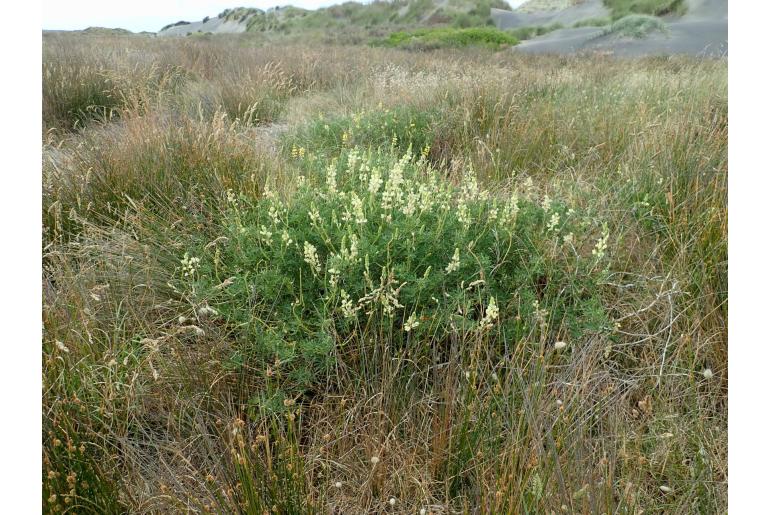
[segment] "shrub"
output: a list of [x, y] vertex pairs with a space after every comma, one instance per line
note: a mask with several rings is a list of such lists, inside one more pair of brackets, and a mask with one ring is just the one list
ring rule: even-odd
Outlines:
[[685, 0], [604, 0], [604, 4], [611, 10], [613, 19], [618, 19], [626, 16], [630, 14], [644, 14], [656, 16], [661, 16], [669, 14], [684, 14], [687, 8], [687, 4]]
[[476, 27], [474, 28], [444, 28], [422, 29], [394, 32], [387, 39], [374, 43], [385, 46], [421, 50], [426, 50], [440, 48], [457, 48], [471, 46], [478, 46], [496, 49], [502, 46], [510, 46], [518, 44], [518, 39], [506, 32], [494, 28], [484, 27]]
[[584, 27], [601, 27], [612, 24], [612, 19], [603, 17], [598, 17], [594, 18], [590, 18], [578, 21], [571, 26], [575, 28]]
[[233, 367], [267, 372], [267, 385], [253, 403], [283, 408], [268, 399], [293, 397], [331, 379], [329, 372], [342, 365], [377, 374], [366, 357], [385, 344], [421, 364], [446, 352], [452, 338], [467, 342], [485, 340], [485, 352], [503, 355], [505, 346], [527, 345], [523, 342], [603, 332], [608, 322], [596, 293], [602, 255], [580, 255], [572, 246], [586, 236], [575, 213], [560, 203], [544, 200], [542, 204], [514, 191], [499, 196], [480, 190], [473, 172], [466, 169], [457, 187], [446, 181], [421, 158], [350, 149], [331, 162], [317, 162], [316, 168], [301, 182], [295, 194], [284, 201], [269, 193], [256, 202], [230, 193], [222, 249], [190, 248], [182, 257], [176, 288], [199, 304], [215, 308], [237, 340], [232, 359]]
[[643, 15], [629, 15], [616, 21], [609, 27], [605, 31], [606, 34], [614, 34], [627, 37], [642, 38], [653, 32], [666, 32], [666, 27], [662, 20], [653, 16]]

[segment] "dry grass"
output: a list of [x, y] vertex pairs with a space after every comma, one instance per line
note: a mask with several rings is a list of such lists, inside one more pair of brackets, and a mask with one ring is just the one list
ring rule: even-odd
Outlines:
[[[445, 51], [417, 54], [387, 49], [344, 47], [253, 47], [247, 38], [214, 38], [208, 41], [55, 37], [44, 39], [44, 206], [43, 319], [44, 510], [93, 512], [396, 513], [723, 512], [727, 504], [727, 143], [727, 63], [684, 59], [623, 61], [600, 58], [542, 58], [481, 51]], [[328, 162], [356, 147], [399, 158], [410, 144], [443, 179], [456, 184], [470, 165], [493, 199], [517, 189], [536, 214], [546, 194], [560, 212], [562, 232], [545, 229], [548, 219], [520, 218], [522, 249], [528, 248], [539, 277], [523, 279], [492, 332], [481, 338], [462, 331], [422, 335], [403, 348], [400, 325], [386, 317], [362, 318], [360, 327], [335, 333], [329, 368], [314, 376], [313, 386], [267, 403], [267, 392], [281, 392], [293, 364], [277, 361], [279, 352], [248, 355], [258, 337], [245, 338], [235, 318], [199, 311], [205, 300], [222, 313], [249, 312], [258, 327], [266, 310], [261, 283], [224, 301], [221, 292], [238, 285], [259, 262], [234, 259], [232, 195], [259, 216], [268, 190], [289, 207], [303, 200], [298, 176], [321, 189]], [[611, 325], [573, 331], [559, 311], [538, 315], [525, 293], [555, 307], [595, 274], [596, 281], [576, 321], [607, 317]], [[193, 290], [183, 288], [180, 260], [188, 250], [204, 258]], [[588, 274], [579, 265], [594, 262], [597, 241], [605, 237], [605, 255]], [[278, 269], [290, 261], [264, 261], [266, 267]], [[242, 222], [256, 234], [260, 223]], [[569, 345], [556, 351], [557, 338]]]

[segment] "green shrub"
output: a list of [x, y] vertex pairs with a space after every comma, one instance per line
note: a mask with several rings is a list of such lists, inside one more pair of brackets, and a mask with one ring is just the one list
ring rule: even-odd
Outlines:
[[578, 21], [572, 25], [573, 28], [586, 27], [601, 27], [612, 24], [612, 19], [605, 17], [597, 17], [595, 18], [590, 18]]
[[630, 14], [644, 14], [656, 16], [661, 16], [671, 14], [684, 14], [687, 8], [687, 4], [685, 0], [604, 0], [604, 4], [611, 10], [613, 19], [618, 19], [626, 16]]
[[329, 163], [320, 160], [287, 201], [269, 193], [256, 202], [230, 194], [222, 249], [189, 248], [183, 257], [176, 287], [198, 303], [212, 307], [235, 335], [232, 367], [268, 372], [268, 384], [254, 403], [282, 408], [270, 399], [297, 395], [329, 380], [336, 366], [350, 366], [376, 373], [366, 357], [386, 343], [419, 363], [445, 351], [451, 339], [486, 341], [486, 352], [504, 354], [504, 346], [526, 345], [523, 340], [537, 341], [604, 331], [608, 322], [597, 294], [602, 255], [579, 256], [572, 245], [585, 238], [586, 230], [575, 213], [563, 204], [546, 200], [541, 204], [511, 191], [497, 196], [479, 189], [474, 172], [467, 169], [456, 187], [428, 165], [424, 155], [415, 160], [409, 152], [398, 160], [395, 154], [351, 149]]
[[666, 32], [666, 25], [660, 19], [653, 16], [643, 15], [629, 15], [616, 21], [609, 27], [605, 31], [606, 34], [614, 34], [627, 37], [642, 38], [653, 32]]
[[494, 28], [484, 27], [476, 27], [472, 28], [436, 28], [394, 32], [386, 39], [376, 43], [385, 46], [421, 50], [427, 50], [439, 48], [457, 48], [471, 46], [478, 46], [496, 49], [505, 46], [515, 45], [519, 42], [517, 38], [506, 32]]

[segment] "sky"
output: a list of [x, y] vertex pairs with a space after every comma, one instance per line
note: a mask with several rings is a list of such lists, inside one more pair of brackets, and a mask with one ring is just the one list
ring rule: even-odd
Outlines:
[[190, 21], [199, 21], [208, 16], [215, 16], [227, 8], [240, 7], [255, 7], [263, 9], [288, 4], [305, 8], [316, 8], [341, 3], [342, 0], [333, 1], [315, 0], [275, 0], [259, 1], [237, 0], [126, 0], [42, 0], [42, 29], [47, 30], [78, 30], [93, 26], [128, 29], [134, 32], [147, 31], [155, 32], [164, 26], [181, 20]]

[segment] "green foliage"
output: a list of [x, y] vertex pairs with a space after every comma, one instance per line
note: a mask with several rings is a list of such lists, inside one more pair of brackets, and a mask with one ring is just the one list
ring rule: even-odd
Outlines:
[[427, 50], [441, 48], [457, 48], [471, 46], [478, 46], [496, 49], [506, 46], [516, 45], [519, 41], [516, 37], [506, 32], [493, 28], [467, 28], [463, 29], [453, 28], [435, 28], [431, 29], [419, 29], [411, 31], [402, 31], [391, 33], [388, 38], [376, 43], [385, 46], [418, 50]]
[[687, 8], [687, 4], [685, 0], [604, 0], [604, 4], [611, 10], [613, 19], [617, 20], [630, 14], [645, 14], [655, 16], [661, 16], [671, 14], [676, 14], [680, 15], [685, 13]]
[[599, 17], [595, 18], [590, 18], [578, 21], [571, 26], [575, 28], [584, 27], [601, 27], [609, 25], [612, 23], [612, 18]]
[[431, 148], [435, 134], [435, 122], [438, 114], [431, 111], [419, 110], [412, 107], [398, 107], [391, 109], [375, 109], [354, 114], [350, 116], [341, 116], [327, 119], [323, 118], [316, 119], [283, 138], [284, 153], [288, 155], [290, 151], [295, 155], [300, 151], [312, 159], [319, 157], [336, 157], [346, 148], [357, 146], [365, 148], [382, 149], [390, 148], [403, 155], [409, 148], [420, 149]]
[[233, 9], [227, 9], [218, 15], [219, 18], [228, 21], [232, 21], [245, 22], [249, 17], [262, 15], [264, 14], [262, 10], [255, 8], [238, 7]]
[[[370, 338], [384, 339], [419, 362], [426, 362], [434, 348], [444, 348], [451, 338], [489, 337], [488, 352], [503, 352], [505, 345], [516, 345], [524, 338], [582, 337], [603, 332], [609, 326], [597, 295], [597, 280], [601, 275], [596, 256], [579, 257], [562, 250], [564, 234], [584, 235], [575, 214], [559, 203], [536, 203], [512, 193], [499, 198], [479, 189], [474, 172], [467, 170], [458, 188], [440, 179], [423, 157], [416, 161], [409, 153], [397, 160], [391, 153], [350, 149], [329, 162], [318, 161], [296, 193], [284, 202], [272, 194], [256, 202], [232, 196], [226, 219], [227, 244], [214, 256], [207, 257], [190, 284], [183, 281], [176, 287], [194, 292], [199, 301], [214, 306], [236, 333], [238, 353], [245, 369], [281, 369], [272, 383], [291, 397], [325, 383], [341, 358], [346, 366], [360, 367]], [[257, 401], [265, 410], [279, 410], [282, 393], [275, 392]], [[218, 286], [228, 277], [230, 284], [223, 292]], [[203, 249], [191, 249], [191, 253], [209, 254]]]
[[606, 29], [606, 34], [614, 34], [627, 37], [642, 38], [653, 32], [666, 32], [666, 27], [662, 20], [654, 16], [642, 15], [628, 15], [616, 21]]
[[191, 23], [186, 21], [181, 20], [179, 21], [174, 23], [168, 24], [161, 28], [161, 32], [168, 29], [173, 27], [185, 25], [189, 25]]

